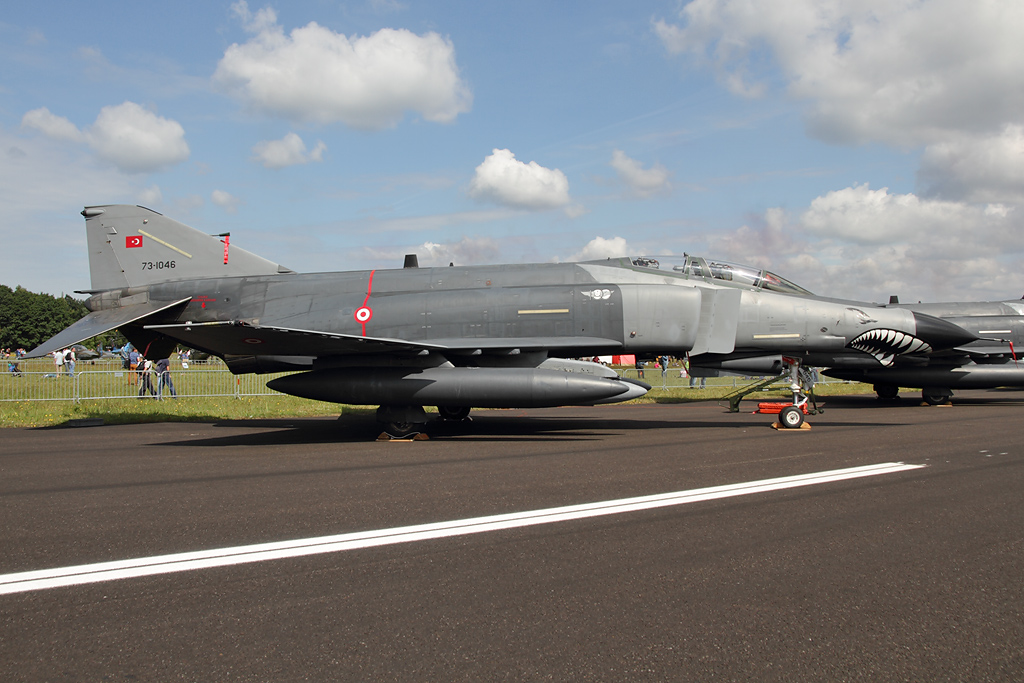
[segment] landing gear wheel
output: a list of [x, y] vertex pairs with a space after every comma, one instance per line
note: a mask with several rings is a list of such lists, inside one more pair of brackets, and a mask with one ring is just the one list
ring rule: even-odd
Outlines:
[[941, 405], [947, 403], [951, 396], [950, 392], [940, 389], [922, 389], [922, 398], [924, 402], [930, 405]]
[[873, 388], [879, 398], [885, 400], [895, 400], [899, 398], [899, 386], [891, 384], [875, 384]]
[[388, 422], [385, 430], [387, 434], [394, 438], [403, 438], [415, 431], [415, 426], [410, 422]]
[[795, 406], [787, 406], [780, 411], [779, 416], [779, 421], [782, 427], [789, 429], [796, 429], [800, 428], [804, 421], [804, 415], [801, 409]]
[[438, 412], [441, 418], [445, 420], [458, 421], [466, 419], [469, 415], [470, 411], [470, 407], [460, 407], [438, 406]]

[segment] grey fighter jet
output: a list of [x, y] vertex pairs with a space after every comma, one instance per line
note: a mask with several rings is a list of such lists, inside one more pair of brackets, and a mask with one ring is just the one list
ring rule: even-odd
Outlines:
[[149, 358], [164, 357], [179, 343], [217, 355], [236, 373], [294, 372], [268, 382], [277, 391], [318, 400], [379, 406], [378, 417], [395, 434], [426, 423], [425, 405], [438, 406], [442, 418], [464, 418], [472, 407], [522, 408], [616, 402], [644, 395], [650, 385], [620, 378], [598, 364], [571, 359], [605, 354], [741, 356], [785, 355], [793, 370], [793, 405], [779, 415], [784, 427], [800, 427], [807, 398], [798, 379], [800, 366], [813, 357], [852, 359], [869, 367], [889, 367], [902, 357], [923, 358], [975, 341], [977, 337], [955, 324], [918, 311], [816, 297], [773, 273], [695, 258], [620, 258], [578, 263], [525, 264], [300, 274], [229, 244], [229, 235], [209, 236], [141, 206], [109, 205], [84, 208], [92, 284], [87, 305], [92, 313], [30, 352], [33, 357], [116, 328]]
[[996, 302], [966, 302], [911, 304], [890, 303], [887, 308], [898, 308], [941, 318], [957, 325], [977, 336], [977, 340], [948, 351], [921, 358], [901, 358], [889, 367], [832, 367], [823, 371], [829, 376], [872, 383], [879, 398], [896, 399], [900, 387], [921, 388], [924, 402], [937, 404], [947, 401], [952, 395], [952, 389], [981, 389], [1001, 387], [1024, 387], [1024, 362], [1019, 362], [1016, 349], [1024, 348], [1024, 300]]

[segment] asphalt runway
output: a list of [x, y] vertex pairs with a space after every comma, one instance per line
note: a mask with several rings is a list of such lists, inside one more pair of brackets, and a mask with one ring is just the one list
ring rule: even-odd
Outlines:
[[[0, 593], [0, 664], [0, 681], [594, 680], [829, 680], [1012, 681], [1024, 673], [1024, 448], [1022, 391], [960, 391], [952, 407], [926, 407], [909, 398], [897, 407], [866, 396], [829, 398], [826, 413], [809, 418], [811, 430], [771, 430], [774, 416], [728, 412], [715, 404], [610, 406], [519, 411], [475, 411], [471, 424], [433, 427], [428, 442], [377, 442], [373, 418], [268, 420], [67, 428], [0, 430]], [[102, 581], [101, 563], [162, 557], [152, 573]], [[84, 566], [75, 585], [16, 584], [29, 572]], [[843, 480], [833, 473], [889, 462], [923, 467], [866, 470]], [[681, 492], [645, 507], [616, 501]], [[256, 543], [275, 550], [278, 555], [246, 555]], [[825, 479], [792, 479], [827, 472]]]

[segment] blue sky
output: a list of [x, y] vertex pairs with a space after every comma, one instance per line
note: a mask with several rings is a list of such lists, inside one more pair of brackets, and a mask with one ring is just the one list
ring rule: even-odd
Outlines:
[[820, 294], [879, 301], [897, 293], [903, 301], [1017, 298], [1023, 294], [1021, 222], [1024, 200], [1024, 14], [1021, 3], [955, 0], [696, 0], [692, 2], [400, 2], [395, 0], [258, 2], [83, 3], [45, 2], [7, 6], [0, 20], [0, 241], [0, 283], [58, 294], [90, 287], [81, 208], [93, 204], [138, 203], [209, 233], [232, 232], [232, 243], [302, 272], [400, 267], [404, 253], [418, 253], [422, 265], [564, 261], [628, 254], [697, 254], [770, 268]]

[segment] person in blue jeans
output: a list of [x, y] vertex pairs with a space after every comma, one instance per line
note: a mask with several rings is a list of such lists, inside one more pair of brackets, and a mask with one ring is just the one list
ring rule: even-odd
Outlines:
[[162, 400], [163, 387], [167, 386], [172, 397], [176, 397], [176, 392], [169, 370], [170, 361], [168, 357], [157, 361], [156, 366], [156, 371], [158, 375], [157, 392], [157, 398]]

